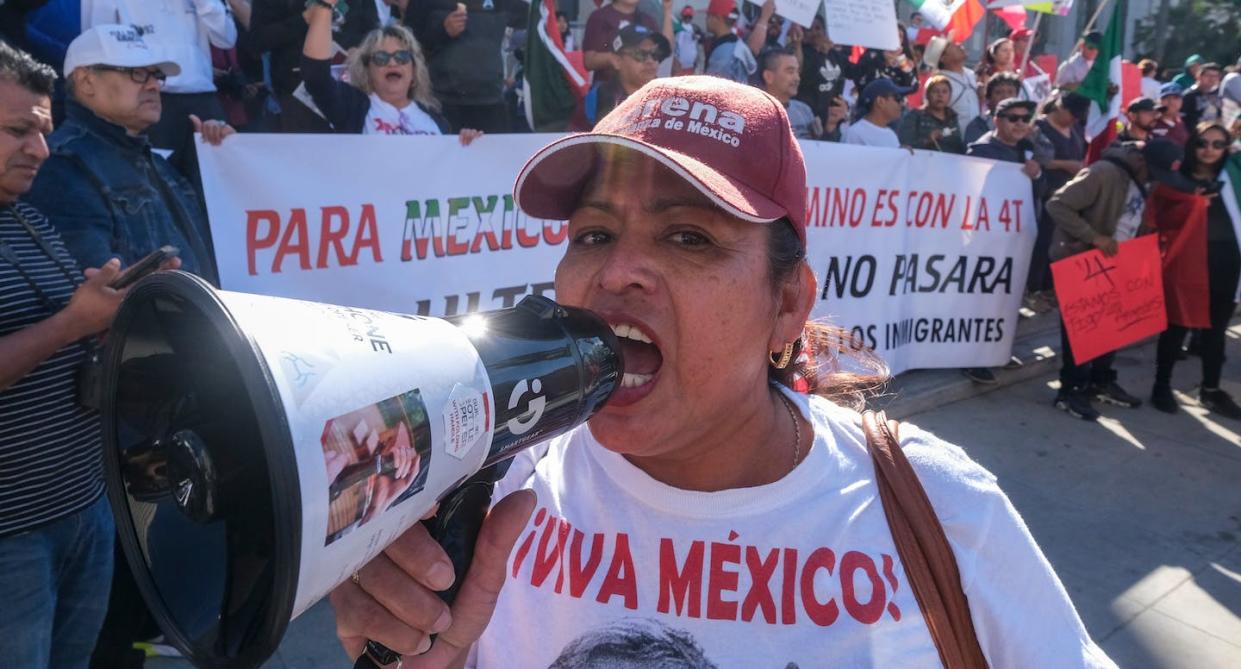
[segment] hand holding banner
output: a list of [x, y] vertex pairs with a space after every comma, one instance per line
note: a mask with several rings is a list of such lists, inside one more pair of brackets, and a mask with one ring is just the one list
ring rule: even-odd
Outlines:
[[776, 0], [776, 14], [806, 28], [809, 28], [820, 6], [822, 0]]
[[1099, 250], [1090, 250], [1051, 264], [1057, 297], [1075, 361], [1080, 364], [1167, 329], [1167, 314], [1165, 305], [1160, 256], [1156, 236], [1149, 235], [1120, 243], [1118, 254], [1106, 258]]

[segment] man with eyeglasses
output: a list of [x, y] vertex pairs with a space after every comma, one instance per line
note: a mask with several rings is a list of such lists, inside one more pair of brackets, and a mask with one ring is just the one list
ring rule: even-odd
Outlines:
[[[995, 128], [968, 146], [966, 155], [976, 157], [1021, 164], [1023, 173], [1033, 182], [1034, 202], [1039, 201], [1043, 175], [1041, 166], [1035, 159], [1035, 146], [1031, 139], [1036, 104], [1032, 101], [1011, 97], [996, 103], [994, 118]], [[973, 382], [985, 385], [995, 384], [998, 380], [991, 368], [963, 368], [962, 373]], [[1040, 212], [1036, 207], [1036, 218]]]
[[197, 174], [197, 159], [193, 143], [194, 128], [189, 117], [195, 115], [202, 119], [222, 120], [227, 116], [218, 96], [212, 60], [212, 47], [225, 50], [233, 48], [237, 42], [238, 30], [231, 10], [232, 6], [247, 8], [251, 3], [229, 0], [81, 0], [82, 31], [98, 25], [122, 24], [136, 26], [145, 41], [162, 52], [167, 60], [176, 63], [181, 71], [169, 76], [161, 90], [163, 112], [160, 119], [147, 133], [153, 146], [173, 152], [169, 159], [182, 174], [193, 180]]
[[[165, 244], [179, 247], [183, 268], [214, 282], [217, 278], [206, 214], [189, 182], [152, 148], [145, 132], [162, 118], [161, 82], [181, 69], [152, 49], [132, 26], [102, 25], [84, 32], [69, 45], [66, 55], [66, 122], [49, 137], [50, 154], [28, 198], [50, 218], [79, 264], [94, 268], [118, 256], [126, 267]], [[219, 121], [192, 120], [207, 142], [218, 143], [233, 130]]]
[[986, 133], [975, 142], [969, 145], [966, 155], [1022, 164], [1024, 173], [1033, 181], [1041, 176], [1042, 170], [1033, 155], [1034, 148], [1030, 136], [1033, 130], [1034, 112], [1036, 105], [1033, 101], [1012, 97], [999, 102], [995, 109], [995, 129]]
[[662, 33], [655, 32], [640, 24], [629, 24], [618, 32], [611, 45], [615, 56], [615, 76], [602, 82], [596, 82], [588, 93], [579, 103], [570, 124], [570, 131], [591, 131], [596, 123], [631, 94], [656, 77], [659, 65], [671, 52], [670, 44]]

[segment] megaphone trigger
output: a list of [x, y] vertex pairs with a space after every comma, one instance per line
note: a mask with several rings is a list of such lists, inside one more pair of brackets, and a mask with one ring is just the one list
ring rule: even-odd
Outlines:
[[[421, 521], [431, 535], [444, 549], [452, 563], [455, 577], [452, 586], [438, 593], [445, 603], [452, 604], [472, 562], [475, 544], [491, 503], [494, 486], [507, 471], [512, 460], [504, 460], [481, 470], [452, 491], [442, 500], [437, 515]], [[399, 661], [401, 655], [374, 641], [368, 641], [364, 652], [355, 662], [354, 669], [383, 669]], [[433, 643], [436, 635], [431, 635]]]

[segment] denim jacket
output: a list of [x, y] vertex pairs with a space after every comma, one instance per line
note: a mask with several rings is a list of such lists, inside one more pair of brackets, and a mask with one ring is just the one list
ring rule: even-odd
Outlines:
[[130, 136], [124, 128], [108, 122], [80, 104], [69, 100], [66, 104], [67, 120], [48, 138], [51, 155], [41, 168], [26, 201], [42, 210], [61, 235], [70, 252], [83, 267], [98, 267], [115, 255], [127, 267], [163, 245], [170, 244], [179, 248], [182, 268], [218, 284], [207, 218], [192, 187], [165, 159], [153, 153], [146, 136]]

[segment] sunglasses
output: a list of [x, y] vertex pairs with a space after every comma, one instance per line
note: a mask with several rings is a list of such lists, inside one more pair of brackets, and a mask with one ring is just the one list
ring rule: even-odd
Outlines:
[[167, 76], [162, 70], [134, 67], [123, 67], [104, 65], [95, 65], [90, 68], [100, 71], [112, 71], [127, 74], [132, 81], [141, 85], [145, 85], [150, 79], [155, 78], [161, 85], [166, 81]]
[[1227, 141], [1219, 140], [1208, 141], [1199, 139], [1195, 141], [1195, 148], [1210, 148], [1218, 150], [1222, 150], [1227, 148], [1229, 144]]
[[640, 63], [649, 61], [660, 62], [659, 50], [655, 49], [647, 50], [636, 49], [626, 51], [626, 55]]
[[385, 66], [390, 62], [394, 62], [399, 65], [410, 64], [413, 60], [413, 54], [411, 50], [400, 50], [393, 52], [389, 52], [380, 50], [372, 53], [368, 58], [368, 64], [374, 64], [378, 66]]
[[1028, 115], [1019, 115], [1007, 114], [1000, 117], [1011, 123], [1022, 123], [1026, 124], [1031, 123], [1032, 117]]

